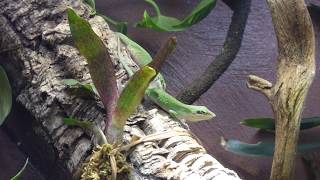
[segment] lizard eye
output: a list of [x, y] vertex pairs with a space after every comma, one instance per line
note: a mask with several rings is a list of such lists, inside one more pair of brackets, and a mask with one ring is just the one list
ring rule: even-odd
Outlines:
[[203, 111], [199, 110], [198, 112], [197, 110], [197, 114], [205, 114], [205, 111]]

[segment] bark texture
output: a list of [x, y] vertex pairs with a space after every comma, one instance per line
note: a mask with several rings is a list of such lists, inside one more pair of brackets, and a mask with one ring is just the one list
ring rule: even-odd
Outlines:
[[248, 87], [259, 91], [268, 97], [272, 107], [276, 121], [276, 143], [271, 175], [270, 179], [275, 180], [286, 180], [293, 179], [294, 166], [302, 112], [306, 96], [315, 74], [315, 44], [314, 33], [311, 19], [307, 10], [304, 0], [294, 0], [290, 1], [274, 0], [267, 0], [271, 12], [278, 43], [278, 66], [277, 81], [274, 86], [269, 82], [256, 76], [249, 76]]
[[[109, 28], [103, 19], [98, 16], [94, 17], [89, 17], [90, 10], [81, 1], [53, 0], [27, 0], [21, 1], [1, 0], [0, 5], [0, 18], [1, 48], [8, 49], [19, 46], [19, 48], [4, 52], [6, 59], [0, 62], [7, 70], [11, 79], [16, 99], [34, 118], [33, 125], [34, 131], [43, 141], [46, 152], [39, 151], [39, 155], [45, 152], [44, 159], [48, 164], [54, 161], [56, 166], [60, 167], [49, 179], [70, 179], [71, 177], [91, 153], [95, 141], [91, 139], [92, 135], [79, 128], [65, 126], [62, 121], [65, 117], [74, 117], [80, 119], [91, 120], [104, 128], [104, 121], [105, 111], [98, 100], [86, 99], [71, 95], [61, 80], [68, 78], [73, 78], [83, 82], [91, 83], [86, 61], [79, 54], [73, 45], [66, 17], [66, 7], [72, 7], [79, 14], [88, 19], [96, 33], [103, 39], [111, 55], [115, 68], [119, 88], [121, 89], [128, 79], [125, 71], [118, 62], [118, 57], [127, 58], [132, 62], [132, 66], [138, 67], [132, 60], [126, 49], [119, 44], [115, 35]], [[236, 173], [224, 167], [216, 160], [205, 152], [206, 151], [192, 135], [174, 136], [164, 140], [140, 144], [130, 151], [129, 160], [134, 165], [133, 179], [240, 179]], [[156, 108], [150, 106], [141, 106], [138, 112], [130, 118], [125, 129], [125, 139], [128, 143], [133, 135], [142, 136], [165, 131], [186, 131], [181, 125], [171, 119], [167, 114]], [[118, 46], [122, 47], [119, 55], [118, 50]]]
[[227, 0], [223, 1], [233, 10], [232, 18], [226, 38], [223, 46], [219, 54], [209, 65], [202, 74], [189, 85], [184, 89], [177, 95], [177, 99], [187, 104], [193, 104], [203, 94], [209, 90], [210, 88], [228, 68], [236, 57], [237, 54], [241, 46], [243, 34], [246, 26], [247, 20], [250, 10], [251, 0], [242, 0], [234, 1]]

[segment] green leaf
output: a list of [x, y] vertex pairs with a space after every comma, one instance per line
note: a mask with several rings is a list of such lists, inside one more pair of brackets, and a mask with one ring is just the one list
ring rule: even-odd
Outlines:
[[1, 126], [10, 112], [12, 107], [12, 91], [8, 78], [4, 69], [0, 66], [0, 126]]
[[117, 33], [118, 32], [119, 32], [123, 34], [127, 34], [127, 22], [120, 22], [116, 24]]
[[155, 10], [157, 15], [155, 17], [151, 17], [146, 10], [144, 13], [143, 20], [142, 20], [136, 24], [137, 27], [148, 28], [153, 29], [159, 31], [169, 32], [178, 31], [182, 31], [186, 29], [199, 22], [207, 16], [215, 6], [216, 2], [216, 0], [202, 0], [192, 12], [184, 20], [180, 21], [180, 20], [173, 17], [166, 16], [162, 15], [161, 14], [160, 10], [156, 3], [152, 0], [144, 0], [148, 3], [153, 6]]
[[92, 29], [90, 24], [85, 20], [77, 15], [72, 9], [68, 9], [68, 17], [71, 33], [76, 46], [81, 54], [85, 57], [88, 63], [89, 71], [95, 87], [96, 87], [99, 94], [102, 102], [107, 112], [106, 119], [107, 126], [111, 121], [114, 110], [118, 96], [118, 93], [116, 79], [114, 71], [114, 66], [111, 59], [110, 55], [107, 50], [102, 40], [95, 33]]
[[27, 158], [24, 165], [23, 166], [20, 170], [15, 176], [10, 179], [11, 180], [19, 180], [22, 174], [27, 166], [29, 159]]
[[[269, 157], [273, 156], [275, 144], [271, 143], [259, 142], [255, 144], [250, 144], [246, 143], [236, 140], [226, 140], [222, 138], [221, 140], [221, 144], [224, 149], [230, 152], [240, 155], [248, 156], [263, 157]], [[311, 143], [309, 144], [299, 144], [298, 147], [298, 153], [304, 153], [308, 151], [311, 151], [320, 149], [320, 143]]]
[[64, 118], [63, 123], [70, 126], [76, 126], [86, 130], [91, 131], [98, 140], [100, 145], [108, 143], [104, 134], [101, 129], [97, 126], [95, 126], [92, 122], [83, 120], [83, 121], [73, 118]]
[[249, 127], [258, 128], [258, 129], [274, 131], [275, 130], [275, 126], [274, 119], [270, 118], [255, 118], [253, 119], [247, 119], [240, 122], [241, 125], [244, 125]]
[[95, 96], [100, 97], [96, 89], [93, 85], [89, 84], [84, 84], [74, 79], [64, 79], [63, 82], [65, 84], [71, 89], [75, 89], [76, 91], [72, 92], [75, 94], [82, 97], [89, 97], [87, 96], [93, 97]]
[[[135, 62], [140, 66], [138, 67], [142, 67], [146, 65], [147, 65], [152, 62], [152, 58], [148, 52], [142, 47], [138, 44], [125, 35], [120, 33], [115, 33], [126, 46], [130, 53], [130, 54]], [[159, 73], [155, 79], [154, 78], [154, 82], [156, 82], [157, 86], [165, 90], [166, 84], [163, 76]]]
[[320, 6], [312, 3], [310, 3], [310, 5], [308, 7], [309, 9], [314, 10], [320, 12]]
[[95, 0], [82, 0], [91, 7], [91, 11], [90, 15], [95, 15], [96, 13]]
[[[274, 119], [270, 118], [258, 118], [254, 119], [247, 119], [240, 122], [240, 124], [250, 127], [257, 128], [262, 130], [273, 131], [275, 130], [275, 126]], [[320, 117], [312, 117], [310, 118], [302, 118], [301, 124], [300, 125], [300, 129], [303, 130], [309, 129], [320, 125]]]
[[320, 125], [320, 117], [312, 117], [310, 118], [302, 118], [301, 125], [300, 124], [300, 129], [303, 130], [309, 129]]
[[142, 67], [152, 62], [152, 58], [148, 52], [142, 47], [138, 44], [129, 38], [125, 35], [120, 33], [116, 33], [116, 34], [120, 39], [126, 46], [135, 61], [139, 66], [140, 67]]
[[80, 127], [84, 129], [88, 129], [91, 130], [93, 125], [92, 122], [88, 121], [82, 121], [72, 118], [64, 118], [63, 123], [64, 121], [64, 124], [71, 126], [76, 126]]
[[141, 102], [144, 96], [146, 89], [148, 88], [149, 84], [157, 74], [155, 70], [152, 68], [148, 66], [144, 66], [132, 76], [127, 85], [122, 92], [117, 103], [117, 104], [114, 116], [112, 122], [112, 126], [116, 128], [120, 131], [121, 133], [126, 122], [130, 115], [134, 113]]
[[230, 152], [240, 155], [250, 156], [263, 157], [273, 156], [274, 148], [274, 143], [267, 143], [259, 142], [255, 144], [250, 144], [246, 143], [236, 140], [226, 140], [222, 138], [220, 143], [224, 149]]
[[111, 24], [116, 27], [117, 31], [123, 34], [127, 34], [127, 22], [119, 22], [112, 19], [111, 18], [104, 15], [100, 13], [97, 14], [102, 17], [107, 23]]

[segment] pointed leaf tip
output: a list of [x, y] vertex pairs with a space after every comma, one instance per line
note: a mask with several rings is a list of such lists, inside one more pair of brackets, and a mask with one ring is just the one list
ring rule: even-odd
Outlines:
[[141, 102], [144, 96], [145, 92], [148, 87], [150, 82], [153, 80], [157, 73], [154, 69], [148, 66], [144, 66], [132, 76], [127, 85], [122, 92], [117, 103], [116, 109], [112, 119], [112, 127], [111, 125], [108, 131], [109, 137], [110, 142], [120, 142], [122, 138], [123, 129], [126, 122], [130, 115], [134, 113]]
[[114, 110], [116, 102], [118, 95], [117, 84], [115, 75], [114, 71], [114, 67], [112, 62], [111, 57], [104, 43], [100, 38], [93, 30], [89, 22], [79, 16], [72, 10], [68, 8], [68, 16], [70, 29], [75, 45], [79, 51], [81, 55], [85, 57], [87, 61], [90, 74], [94, 84], [100, 96], [104, 106], [107, 112], [106, 124], [108, 125], [111, 121], [111, 115]]
[[0, 127], [3, 122], [4, 122], [6, 118], [9, 114], [11, 110], [12, 104], [12, 90], [8, 78], [4, 69], [0, 66]]

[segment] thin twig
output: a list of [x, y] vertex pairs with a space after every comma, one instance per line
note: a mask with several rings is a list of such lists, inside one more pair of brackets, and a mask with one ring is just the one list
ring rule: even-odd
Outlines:
[[272, 96], [272, 91], [271, 93], [272, 87], [272, 83], [266, 80], [254, 75], [250, 75], [248, 76], [247, 87], [249, 88], [258, 91], [262, 93], [270, 100]]
[[250, 10], [251, 0], [239, 0], [230, 2], [226, 0], [224, 2], [234, 11], [232, 17], [228, 32], [222, 49], [220, 53], [207, 68], [201, 76], [195, 80], [187, 87], [178, 94], [177, 99], [187, 104], [191, 104], [194, 102], [213, 85], [216, 80], [224, 73], [235, 58], [241, 46], [242, 39], [248, 16]]
[[159, 72], [163, 64], [167, 58], [174, 50], [176, 46], [177, 42], [176, 37], [169, 37], [166, 42], [162, 45], [160, 49], [157, 53], [153, 59], [153, 61], [148, 65], [157, 71], [158, 72]]

